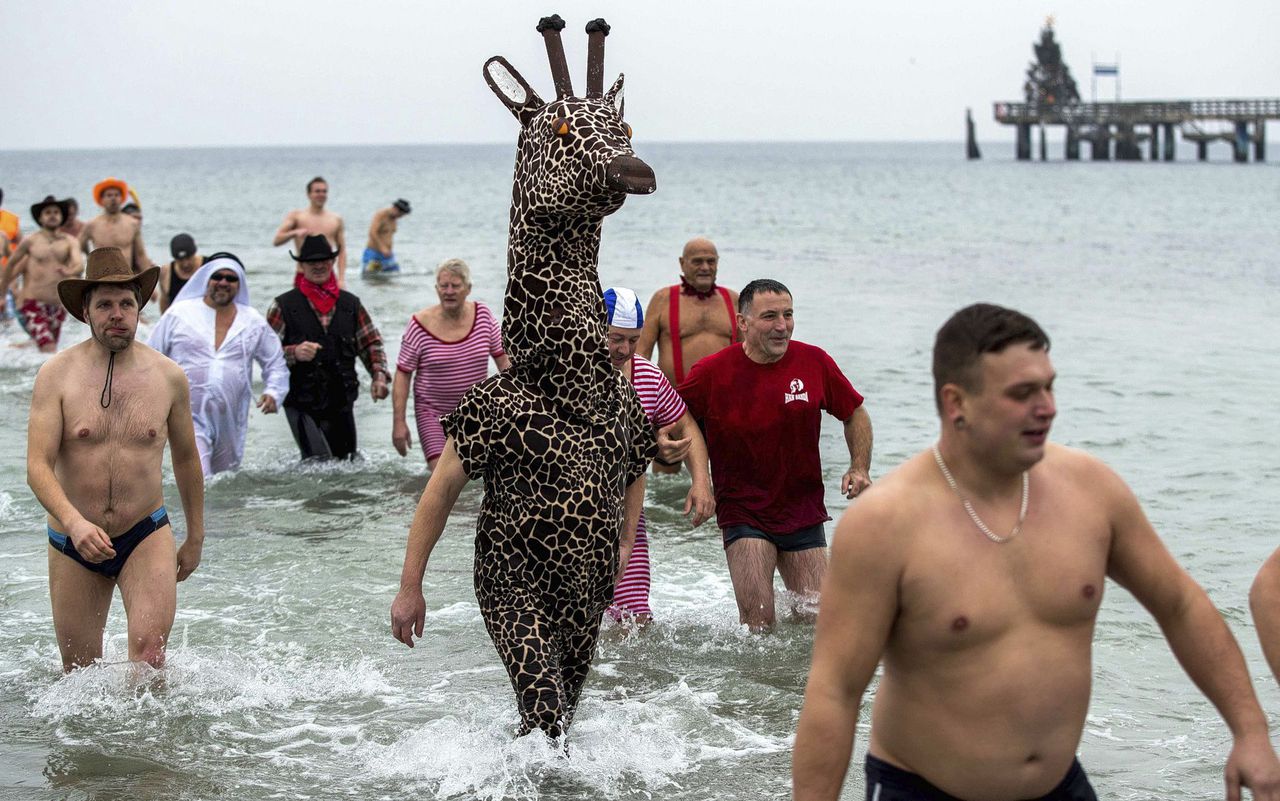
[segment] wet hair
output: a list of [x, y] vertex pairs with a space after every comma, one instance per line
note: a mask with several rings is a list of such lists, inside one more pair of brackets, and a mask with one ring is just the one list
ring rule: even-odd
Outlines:
[[743, 288], [739, 294], [738, 305], [738, 312], [744, 314], [751, 305], [756, 294], [763, 293], [771, 293], [792, 295], [789, 289], [780, 282], [772, 279], [757, 279], [752, 281]]
[[982, 355], [990, 353], [999, 353], [1012, 344], [1027, 343], [1032, 349], [1048, 351], [1050, 347], [1049, 337], [1032, 318], [1015, 310], [988, 303], [977, 303], [959, 310], [938, 330], [935, 341], [932, 368], [935, 386], [935, 404], [940, 414], [942, 410], [941, 388], [946, 384], [954, 383], [971, 392], [981, 391], [981, 372], [978, 368]]
[[71, 197], [67, 197], [63, 202], [67, 204], [69, 208], [74, 209], [78, 211], [79, 207], [78, 202], [75, 198]]
[[439, 280], [441, 273], [446, 272], [450, 272], [458, 276], [468, 288], [472, 286], [470, 270], [466, 262], [459, 258], [450, 258], [440, 263], [437, 268], [436, 273], [436, 279]]
[[307, 183], [306, 188], [308, 195], [316, 183], [324, 183], [327, 187], [327, 182], [323, 177], [317, 176]]
[[0, 189], [0, 203], [3, 203], [3, 199], [4, 195], [3, 189]]
[[141, 208], [135, 203], [131, 202], [124, 205], [121, 209], [122, 213], [141, 212]]

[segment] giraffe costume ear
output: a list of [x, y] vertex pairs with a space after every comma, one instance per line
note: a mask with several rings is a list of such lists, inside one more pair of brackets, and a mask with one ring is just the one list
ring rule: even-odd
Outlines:
[[624, 115], [624, 107], [625, 103], [623, 95], [624, 74], [620, 73], [617, 79], [605, 95], [605, 102], [611, 105], [614, 105], [621, 119]]
[[518, 72], [502, 56], [495, 56], [486, 62], [483, 69], [484, 78], [491, 89], [522, 125], [527, 125], [536, 113], [546, 104]]

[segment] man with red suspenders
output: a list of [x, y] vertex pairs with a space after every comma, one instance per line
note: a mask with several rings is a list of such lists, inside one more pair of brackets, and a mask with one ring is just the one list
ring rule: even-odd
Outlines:
[[[654, 346], [658, 347], [657, 364], [672, 385], [677, 385], [684, 380], [690, 368], [699, 360], [739, 341], [736, 320], [737, 292], [717, 285], [718, 253], [714, 244], [706, 238], [698, 237], [687, 242], [680, 258], [681, 280], [679, 284], [658, 290], [649, 302], [641, 335], [636, 347], [636, 354], [651, 360]], [[655, 472], [679, 472], [679, 464], [664, 466], [658, 458], [654, 463]]]

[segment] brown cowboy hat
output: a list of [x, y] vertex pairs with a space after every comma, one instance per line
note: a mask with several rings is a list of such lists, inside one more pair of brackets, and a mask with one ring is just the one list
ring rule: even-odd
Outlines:
[[96, 203], [101, 206], [102, 202], [101, 198], [102, 194], [106, 189], [113, 188], [118, 189], [121, 194], [122, 200], [129, 196], [129, 189], [127, 184], [123, 181], [114, 177], [110, 177], [95, 185], [93, 191], [93, 196]]
[[59, 297], [67, 311], [78, 320], [86, 322], [83, 313], [84, 290], [90, 286], [136, 284], [140, 291], [139, 311], [149, 301], [159, 278], [160, 268], [154, 266], [140, 273], [134, 273], [122, 250], [115, 247], [101, 247], [92, 251], [88, 256], [85, 279], [64, 279], [58, 283]]
[[31, 213], [37, 224], [40, 225], [40, 215], [45, 208], [51, 206], [56, 206], [61, 210], [63, 223], [67, 220], [69, 213], [69, 204], [67, 200], [58, 201], [51, 194], [43, 200], [31, 207]]

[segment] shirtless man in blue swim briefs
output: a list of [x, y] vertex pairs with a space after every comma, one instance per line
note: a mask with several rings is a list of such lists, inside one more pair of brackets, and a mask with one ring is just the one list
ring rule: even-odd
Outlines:
[[[38, 372], [32, 397], [28, 435], [28, 483], [47, 512], [48, 560], [53, 623], [65, 671], [84, 666], [102, 657], [104, 626], [115, 588], [119, 587], [128, 621], [128, 659], [160, 669], [176, 606], [176, 582], [186, 579], [200, 562], [203, 539], [203, 479], [195, 438], [187, 379], [180, 366], [135, 339], [140, 309], [152, 295], [160, 270], [154, 267], [135, 276], [123, 251], [111, 247], [95, 249], [88, 258], [87, 278], [60, 281], [59, 296], [70, 314], [90, 326], [92, 338], [54, 355]], [[162, 495], [162, 460], [167, 439], [188, 533], [180, 548], [176, 547]]]
[[381, 209], [375, 213], [370, 226], [367, 245], [362, 258], [362, 277], [388, 277], [401, 271], [393, 250], [393, 241], [397, 228], [397, 221], [411, 212], [411, 206], [407, 200], [397, 199], [391, 206]]

